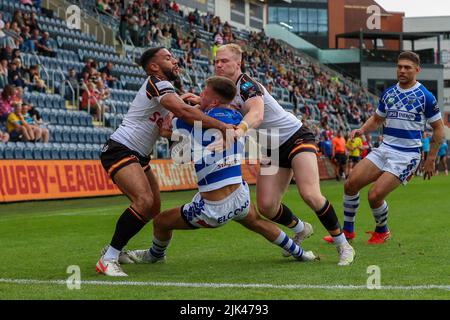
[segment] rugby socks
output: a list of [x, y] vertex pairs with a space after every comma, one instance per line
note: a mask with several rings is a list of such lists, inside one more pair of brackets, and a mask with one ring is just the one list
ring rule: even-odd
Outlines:
[[299, 246], [291, 239], [286, 235], [286, 233], [280, 230], [280, 234], [277, 238], [273, 243], [284, 249], [289, 252], [296, 258], [300, 258], [303, 254], [303, 249]]
[[354, 230], [355, 216], [360, 204], [360, 195], [358, 192], [357, 194], [352, 196], [344, 194], [344, 199], [343, 205], [344, 209], [344, 224], [343, 229], [350, 233], [354, 232]]
[[113, 260], [117, 261], [119, 259], [119, 255], [121, 251], [114, 248], [110, 245], [105, 253], [103, 258], [105, 261], [109, 261]]
[[287, 227], [295, 233], [300, 233], [304, 228], [304, 223], [297, 217], [296, 217], [288, 207], [282, 203], [276, 216], [271, 219], [272, 221], [285, 226]]
[[[145, 225], [149, 221], [143, 216], [130, 206], [130, 207], [125, 210], [118, 220], [116, 226], [115, 232], [111, 241], [110, 246], [117, 251], [121, 251], [132, 237], [136, 235]], [[111, 250], [111, 255], [113, 252]], [[118, 259], [118, 253], [117, 256]]]
[[[337, 229], [342, 230], [337, 217], [334, 209], [330, 202], [326, 199], [325, 205], [319, 210], [315, 212], [324, 227], [329, 231], [332, 231]], [[339, 235], [332, 235], [335, 244], [338, 246], [345, 244], [347, 241], [344, 234], [341, 231]]]
[[376, 227], [375, 232], [379, 233], [383, 233], [388, 231], [387, 223], [388, 215], [388, 206], [386, 201], [384, 201], [382, 205], [378, 208], [372, 208], [372, 212], [376, 222]]
[[171, 240], [171, 239], [164, 241], [157, 239], [154, 236], [153, 239], [152, 246], [148, 252], [150, 255], [157, 259], [163, 258], [165, 255], [166, 250]]
[[339, 246], [344, 244], [348, 242], [346, 239], [346, 238], [343, 232], [340, 233], [340, 234], [336, 236], [332, 236], [334, 242], [336, 246]]

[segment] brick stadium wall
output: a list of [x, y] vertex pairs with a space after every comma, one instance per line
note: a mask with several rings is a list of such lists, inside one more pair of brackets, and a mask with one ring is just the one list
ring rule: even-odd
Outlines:
[[[16, 160], [0, 160], [0, 203], [20, 201], [54, 199], [89, 197], [115, 195], [121, 194], [121, 192], [106, 174], [98, 160]], [[197, 188], [195, 172], [193, 165], [176, 165], [170, 160], [153, 160], [150, 165], [159, 183], [161, 191], [189, 190]], [[255, 184], [258, 171], [258, 165], [250, 165], [246, 164], [242, 166], [244, 179], [250, 184]], [[330, 162], [319, 159], [320, 179], [328, 179], [333, 177], [333, 169]]]

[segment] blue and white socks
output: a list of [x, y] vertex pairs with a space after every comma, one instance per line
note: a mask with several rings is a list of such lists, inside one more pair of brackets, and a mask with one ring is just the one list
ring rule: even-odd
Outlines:
[[346, 195], [344, 195], [344, 200], [343, 204], [344, 210], [344, 224], [343, 229], [350, 233], [354, 232], [354, 230], [355, 216], [360, 204], [360, 195], [358, 192], [357, 194], [352, 196]]

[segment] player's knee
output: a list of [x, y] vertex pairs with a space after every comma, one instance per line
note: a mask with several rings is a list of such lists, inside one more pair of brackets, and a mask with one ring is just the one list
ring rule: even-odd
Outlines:
[[280, 205], [279, 203], [275, 203], [272, 201], [268, 201], [264, 199], [265, 200], [258, 201], [258, 209], [259, 213], [268, 218], [271, 218], [276, 215], [279, 209]]
[[345, 182], [344, 187], [344, 191], [346, 195], [354, 195], [358, 193], [359, 191], [357, 187], [353, 177], [351, 173], [350, 173], [349, 177]]
[[153, 215], [158, 214], [153, 212], [154, 198], [150, 195], [139, 195], [133, 202], [133, 207], [135, 207], [144, 217], [149, 218], [153, 218]]
[[305, 189], [300, 192], [300, 195], [307, 205], [315, 211], [319, 210], [323, 205], [324, 199], [320, 192], [319, 192], [312, 190]]
[[376, 189], [370, 189], [368, 193], [368, 200], [371, 207], [376, 207], [379, 202], [383, 200], [383, 196], [381, 192]]

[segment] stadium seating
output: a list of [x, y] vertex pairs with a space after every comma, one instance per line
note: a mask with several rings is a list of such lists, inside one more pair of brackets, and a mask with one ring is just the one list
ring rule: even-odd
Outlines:
[[[40, 75], [51, 89], [52, 94], [24, 92], [23, 100], [33, 105], [40, 114], [50, 133], [50, 144], [25, 144], [12, 142], [0, 148], [0, 157], [8, 158], [56, 159], [81, 158], [91, 159], [97, 157], [102, 145], [115, 128], [120, 125], [145, 77], [144, 71], [134, 62], [146, 48], [134, 48], [133, 52], [128, 52], [123, 56], [117, 54], [113, 46], [98, 43], [93, 35], [68, 28], [63, 20], [38, 13], [37, 18], [42, 30], [50, 32], [51, 44], [56, 50], [56, 58], [26, 53], [21, 53], [24, 67], [40, 64]], [[79, 74], [85, 65], [83, 59], [92, 58], [98, 63], [98, 68], [103, 67], [109, 61], [113, 62], [112, 74], [119, 79], [110, 90], [110, 97], [105, 101], [110, 110], [105, 115], [106, 128], [94, 127], [92, 116], [86, 112], [66, 108], [66, 101], [60, 93], [69, 69], [73, 67]], [[209, 57], [202, 55], [192, 60], [192, 67], [185, 69], [181, 76], [182, 82], [186, 89], [193, 87], [195, 91], [199, 92], [207, 78], [212, 75]], [[186, 19], [169, 10], [160, 14], [159, 19], [161, 23], [174, 23], [183, 31], [190, 30], [200, 38], [206, 49], [212, 46], [213, 34], [196, 25], [190, 26]], [[318, 94], [311, 99], [306, 99], [297, 105], [300, 111], [309, 110], [311, 121], [317, 124], [321, 119], [321, 113], [316, 104], [322, 96]], [[272, 94], [287, 111], [294, 112], [294, 106], [287, 88], [274, 82]], [[0, 0], [4, 21], [10, 21], [15, 10], [19, 9], [28, 12], [37, 11], [32, 7], [22, 5], [18, 2]], [[319, 64], [310, 57], [300, 52], [295, 53], [305, 61], [306, 78], [309, 82], [314, 80], [312, 65], [319, 65], [322, 71], [332, 74], [332, 72]], [[249, 44], [250, 32], [231, 27], [235, 38]], [[253, 76], [266, 85], [265, 72], [260, 67]], [[170, 48], [176, 58], [184, 58], [188, 52], [181, 49]], [[329, 126], [336, 129], [340, 124], [334, 114], [330, 114]], [[95, 1], [83, 1], [82, 10], [90, 10], [95, 7]], [[279, 61], [274, 56], [274, 60], [288, 70], [297, 71], [284, 61]], [[117, 29], [119, 20], [112, 18], [105, 18], [113, 28]], [[348, 103], [349, 96], [342, 96], [344, 102]], [[359, 86], [352, 84], [354, 91], [360, 90]], [[345, 81], [345, 77], [339, 76]]]

